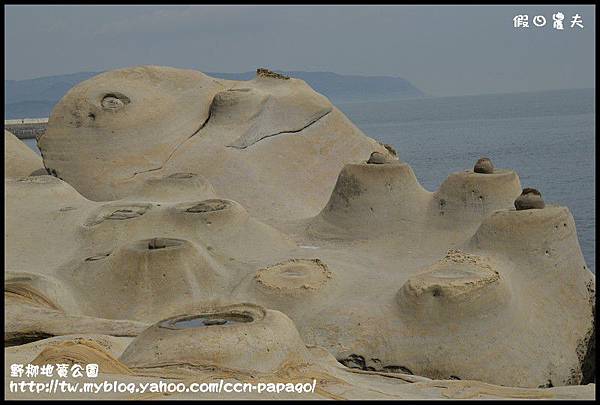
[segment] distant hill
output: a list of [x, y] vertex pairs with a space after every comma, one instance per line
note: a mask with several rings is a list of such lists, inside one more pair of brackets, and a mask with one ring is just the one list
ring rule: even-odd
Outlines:
[[[284, 71], [277, 71], [288, 76], [304, 80], [316, 91], [328, 97], [332, 102], [337, 103], [361, 101], [380, 101], [420, 97], [424, 96], [422, 92], [405, 79], [397, 77], [381, 76], [342, 75], [337, 73], [325, 72]], [[206, 73], [215, 77], [232, 80], [249, 80], [255, 77], [255, 72], [235, 73], [214, 73]]]
[[[369, 101], [379, 101], [419, 97], [424, 96], [422, 92], [405, 79], [397, 77], [375, 76], [344, 75], [328, 72], [278, 71], [286, 75], [304, 80], [318, 92], [325, 95], [334, 103]], [[25, 80], [5, 80], [5, 119], [48, 117], [53, 107], [63, 96], [73, 86], [96, 75], [101, 72], [82, 72], [66, 75], [51, 76]], [[255, 77], [255, 72], [235, 73], [223, 73], [207, 72], [209, 76], [232, 80], [249, 80]]]

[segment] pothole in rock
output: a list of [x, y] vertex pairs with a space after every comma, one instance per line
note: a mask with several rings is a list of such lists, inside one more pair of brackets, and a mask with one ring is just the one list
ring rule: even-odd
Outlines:
[[230, 202], [223, 200], [213, 199], [211, 200], [206, 200], [199, 203], [191, 207], [186, 209], [185, 211], [191, 213], [205, 213], [219, 211], [226, 209], [232, 205]]
[[155, 250], [173, 247], [181, 246], [182, 242], [176, 239], [160, 238], [153, 238], [145, 242], [148, 250]]
[[111, 111], [115, 111], [120, 109], [131, 102], [128, 97], [120, 93], [110, 93], [105, 95], [102, 100], [101, 105], [103, 109]]
[[150, 204], [134, 204], [130, 205], [105, 205], [84, 223], [85, 226], [94, 226], [100, 224], [105, 221], [119, 221], [132, 219], [140, 217], [146, 213], [153, 206]]
[[141, 216], [143, 213], [139, 211], [135, 211], [130, 209], [120, 209], [122, 210], [117, 210], [110, 214], [105, 217], [105, 219], [112, 220], [118, 220], [129, 219]]
[[170, 329], [186, 329], [207, 327], [216, 326], [228, 326], [237, 324], [241, 324], [253, 322], [253, 317], [247, 314], [229, 313], [216, 313], [214, 314], [207, 314], [178, 318], [165, 321], [159, 325], [160, 327]]

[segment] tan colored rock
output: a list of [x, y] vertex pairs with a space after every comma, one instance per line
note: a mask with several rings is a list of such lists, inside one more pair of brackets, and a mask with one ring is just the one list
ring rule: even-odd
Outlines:
[[[578, 244], [574, 220], [567, 208], [513, 209], [522, 187], [515, 171], [500, 168], [484, 174], [470, 170], [450, 174], [436, 192], [423, 189], [409, 164], [398, 161], [391, 150], [364, 136], [336, 108], [301, 81], [262, 71], [250, 82], [217, 81], [197, 72], [155, 67], [137, 67], [108, 72], [73, 88], [54, 110], [49, 131], [39, 140], [49, 169], [58, 175], [6, 179], [5, 278], [5, 352], [14, 358], [33, 360], [44, 347], [74, 334], [89, 340], [101, 335], [119, 347], [110, 354], [133, 372], [126, 381], [147, 381], [152, 376], [211, 380], [226, 373], [227, 380], [319, 379], [320, 391], [305, 398], [587, 398], [594, 394], [591, 386], [563, 387], [593, 380], [595, 276], [587, 269]], [[81, 357], [102, 356], [93, 349], [67, 344], [56, 347], [52, 358]], [[126, 345], [114, 336], [131, 338]]]
[[[482, 177], [463, 172], [452, 176], [435, 194], [421, 188], [408, 164], [370, 165], [366, 163], [346, 166], [327, 206], [317, 218], [279, 224], [280, 231], [251, 217], [239, 203], [224, 199], [168, 203], [120, 200], [101, 204], [84, 199], [59, 179], [47, 176], [8, 182], [7, 221], [8, 266], [12, 280], [21, 276], [18, 286], [6, 289], [13, 294], [7, 317], [11, 342], [43, 337], [71, 333], [110, 333], [129, 336], [138, 334], [143, 326], [176, 316], [195, 314], [201, 307], [248, 302], [285, 313], [296, 325], [304, 342], [324, 347], [340, 361], [368, 370], [409, 372], [433, 378], [479, 379], [496, 384], [536, 387], [550, 381], [556, 386], [586, 381], [585, 367], [591, 337], [594, 276], [585, 266], [577, 241], [574, 223], [567, 208], [512, 211], [510, 193], [520, 190], [515, 172], [501, 171]], [[476, 201], [465, 203], [473, 188], [495, 204], [487, 214]], [[440, 216], [431, 208], [441, 194], [448, 200], [448, 215]], [[557, 322], [557, 309], [571, 315], [559, 320], [568, 327], [550, 331]], [[44, 223], [45, 234], [27, 232], [29, 225]], [[27, 255], [30, 244], [43, 246], [39, 255]], [[30, 213], [25, 221], [18, 213], [23, 209]], [[25, 192], [34, 198], [17, 199]], [[53, 250], [46, 241], [49, 237], [56, 246]]]
[[177, 172], [200, 174], [211, 184], [218, 195], [238, 201], [258, 218], [288, 218], [314, 215], [322, 208], [339, 171], [346, 162], [365, 160], [373, 150], [387, 153], [384, 147], [367, 137], [324, 97], [313, 91], [303, 80], [282, 78], [259, 69], [256, 79], [245, 82], [217, 80], [195, 71], [152, 66], [143, 66], [106, 72], [79, 84], [69, 91], [56, 106], [49, 120], [48, 129], [38, 142], [47, 166], [88, 198], [96, 201], [119, 199], [131, 195], [149, 178]]
[[384, 164], [389, 163], [389, 159], [382, 153], [378, 152], [373, 152], [370, 157], [367, 161], [368, 164]]
[[[121, 361], [128, 358], [128, 354], [143, 339], [149, 339], [156, 331], [152, 327], [137, 339], [97, 335], [82, 336], [76, 335], [54, 338], [5, 349], [7, 364], [27, 364], [50, 357], [69, 364], [74, 360], [84, 363], [92, 359], [100, 365], [100, 375], [95, 378], [69, 376], [60, 380], [74, 384], [96, 383], [105, 381], [109, 384], [134, 384], [138, 387], [145, 386], [148, 392], [102, 392], [98, 394], [82, 392], [57, 394], [44, 392], [24, 393], [11, 392], [7, 378], [5, 384], [8, 399], [52, 399], [61, 398], [80, 399], [197, 399], [199, 394], [208, 399], [413, 399], [594, 399], [595, 384], [537, 389], [533, 388], [517, 388], [494, 385], [470, 380], [433, 380], [408, 374], [365, 371], [343, 367], [322, 348], [311, 346], [297, 349], [304, 355], [282, 365], [276, 361], [282, 350], [277, 347], [274, 353], [242, 352], [239, 357], [259, 357], [268, 363], [281, 365], [276, 371], [260, 373], [255, 370], [247, 372], [242, 369], [215, 367], [194, 367], [187, 363], [172, 362], [159, 366], [129, 368]], [[215, 383], [219, 387], [221, 378], [231, 389], [218, 392], [196, 393], [192, 392], [170, 393], [153, 392], [148, 389], [150, 384], [158, 384], [158, 380], [173, 386], [183, 383], [188, 387], [193, 383]], [[309, 392], [301, 394], [286, 391], [284, 386], [279, 393], [274, 392], [277, 384], [305, 384]], [[235, 392], [233, 384], [245, 383], [264, 384], [262, 392]], [[195, 349], [199, 342], [191, 339], [187, 357], [205, 359], [207, 354]], [[269, 342], [281, 337], [281, 333], [275, 330], [275, 336], [267, 337], [267, 341], [258, 343], [257, 349], [267, 346]], [[207, 336], [211, 328], [225, 328], [232, 325], [203, 327], [201, 331], [189, 332]], [[176, 335], [186, 330], [172, 331], [173, 335], [166, 340], [173, 341], [184, 338]], [[178, 350], [172, 346], [165, 347], [167, 355], [172, 355]], [[48, 383], [50, 378], [38, 376], [34, 381]], [[236, 363], [235, 356], [223, 358]], [[315, 391], [310, 392], [314, 383]]]
[[127, 367], [109, 353], [101, 346], [93, 340], [89, 339], [80, 339], [72, 341], [63, 341], [54, 346], [46, 347], [42, 351], [30, 364], [41, 366], [49, 364], [68, 364], [69, 366], [78, 365], [84, 367], [90, 364], [96, 364], [104, 373], [126, 375], [132, 373]]
[[13, 134], [6, 130], [4, 132], [4, 138], [5, 155], [4, 157], [5, 177], [24, 177], [32, 175], [38, 175], [42, 173], [46, 174], [46, 171], [43, 165], [42, 160], [39, 156]]
[[211, 184], [203, 177], [195, 173], [176, 172], [175, 173], [150, 177], [139, 183], [138, 187], [124, 193], [124, 199], [135, 200], [141, 200], [159, 202], [178, 202], [182, 201], [195, 200], [199, 201], [216, 197], [216, 194]]
[[[497, 209], [510, 207], [520, 190], [520, 183], [517, 174], [510, 170], [497, 169], [494, 173], [485, 176], [469, 171], [453, 173], [445, 180], [437, 191], [433, 193], [426, 190], [420, 185], [410, 165], [395, 160], [396, 164], [349, 164], [344, 167], [339, 176], [328, 203], [319, 215], [310, 220], [309, 231], [320, 237], [366, 237], [373, 238], [400, 232], [408, 234], [438, 232], [443, 229], [449, 229], [456, 234], [461, 233], [466, 236], [470, 232], [474, 232], [483, 219]], [[460, 223], [460, 229], [455, 228]]]
[[191, 313], [164, 320], [152, 326], [137, 337], [128, 347], [120, 358], [123, 363], [133, 368], [145, 368], [186, 364], [198, 367], [209, 367], [246, 372], [273, 373], [285, 366], [302, 365], [311, 359], [292, 321], [282, 313], [265, 309], [252, 305], [234, 305], [232, 306], [202, 308]]

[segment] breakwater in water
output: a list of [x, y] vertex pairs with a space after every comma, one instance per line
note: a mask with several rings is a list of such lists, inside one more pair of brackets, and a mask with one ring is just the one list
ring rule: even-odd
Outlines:
[[32, 119], [21, 119], [5, 120], [5, 130], [8, 130], [20, 139], [35, 139], [43, 134], [46, 130], [48, 122], [48, 118], [34, 118]]

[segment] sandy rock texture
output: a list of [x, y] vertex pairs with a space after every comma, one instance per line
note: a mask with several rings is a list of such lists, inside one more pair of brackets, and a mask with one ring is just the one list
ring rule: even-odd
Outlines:
[[118, 199], [135, 192], [148, 177], [183, 172], [194, 173], [208, 178], [219, 195], [239, 202], [260, 218], [284, 218], [309, 216], [321, 208], [341, 167], [348, 161], [366, 160], [373, 151], [389, 154], [385, 147], [366, 137], [326, 98], [312, 90], [304, 81], [291, 78], [287, 79], [261, 72], [251, 81], [237, 82], [214, 79], [196, 71], [152, 66], [143, 66], [106, 72], [76, 86], [67, 93], [52, 112], [47, 131], [41, 138], [39, 144], [46, 165], [52, 173], [68, 182], [87, 198], [98, 201]]
[[47, 174], [40, 157], [13, 134], [5, 130], [4, 133], [5, 140], [4, 138], [5, 157], [4, 161], [5, 177], [24, 177], [32, 175]]
[[[305, 398], [594, 398], [594, 355], [595, 277], [583, 260], [573, 218], [568, 208], [552, 204], [517, 206], [524, 196], [538, 198], [522, 186], [515, 170], [494, 167], [491, 160], [464, 163], [473, 170], [451, 173], [436, 192], [423, 189], [409, 164], [400, 160], [393, 149], [365, 136], [325, 98], [299, 80], [261, 69], [248, 83], [217, 80], [198, 72], [151, 66], [108, 71], [73, 88], [57, 106], [39, 143], [50, 176], [13, 175], [6, 177], [5, 361], [37, 361], [65, 358], [101, 362], [120, 381], [147, 381], [159, 377], [186, 381], [225, 378], [232, 381], [319, 381], [316, 393]], [[191, 398], [180, 393], [171, 398]], [[234, 398], [261, 396], [230, 395]]]

